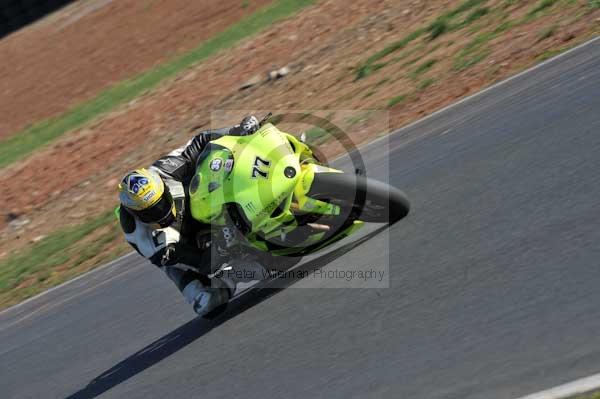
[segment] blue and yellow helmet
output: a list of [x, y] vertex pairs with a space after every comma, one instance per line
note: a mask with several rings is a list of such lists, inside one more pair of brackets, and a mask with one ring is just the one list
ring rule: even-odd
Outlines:
[[127, 173], [118, 186], [119, 198], [122, 206], [135, 216], [145, 223], [152, 224], [157, 224], [161, 227], [166, 227], [172, 224], [175, 220], [176, 212], [173, 200], [168, 188], [164, 183], [159, 174], [151, 170], [141, 168]]

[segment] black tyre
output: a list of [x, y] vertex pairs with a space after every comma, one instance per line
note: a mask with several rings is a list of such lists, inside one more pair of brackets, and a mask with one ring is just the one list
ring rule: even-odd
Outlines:
[[404, 193], [398, 189], [382, 182], [364, 177], [342, 173], [317, 173], [307, 196], [314, 198], [340, 204], [348, 209], [353, 218], [367, 222], [394, 224], [409, 214], [410, 204]]

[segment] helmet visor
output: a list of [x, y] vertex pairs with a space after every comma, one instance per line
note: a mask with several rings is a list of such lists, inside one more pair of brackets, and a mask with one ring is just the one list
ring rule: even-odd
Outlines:
[[143, 210], [131, 211], [133, 213], [144, 223], [161, 223], [161, 226], [168, 218], [169, 220], [169, 215], [173, 215], [172, 209], [173, 205], [173, 200], [171, 195], [169, 191], [166, 189], [163, 195], [158, 202], [157, 202], [149, 208]]

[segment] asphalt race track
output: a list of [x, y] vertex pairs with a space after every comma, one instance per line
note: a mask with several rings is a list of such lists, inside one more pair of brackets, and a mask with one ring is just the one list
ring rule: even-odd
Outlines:
[[357, 242], [348, 241], [327, 255], [307, 260], [306, 269], [332, 270], [391, 261], [389, 289], [293, 289], [322, 287], [324, 281], [308, 277], [283, 290], [261, 288], [240, 296], [220, 319], [210, 322], [197, 318], [164, 275], [134, 255], [0, 314], [0, 397], [5, 398], [314, 398], [515, 398], [600, 371], [600, 92], [600, 39], [587, 45], [401, 131], [363, 150], [369, 174], [384, 179], [388, 165], [382, 154], [389, 152], [390, 181], [407, 192], [414, 207], [408, 218], [390, 228], [373, 230]]

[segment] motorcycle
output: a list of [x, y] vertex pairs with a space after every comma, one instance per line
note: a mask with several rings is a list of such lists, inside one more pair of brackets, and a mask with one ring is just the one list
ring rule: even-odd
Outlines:
[[244, 247], [252, 252], [268, 253], [273, 259], [305, 256], [316, 252], [355, 233], [366, 223], [396, 223], [409, 213], [410, 204], [403, 192], [385, 183], [358, 175], [345, 173], [322, 162], [308, 144], [289, 133], [284, 132], [268, 121], [268, 115], [253, 134], [242, 136], [224, 136], [209, 143], [202, 152], [197, 163], [196, 172], [189, 185], [190, 210], [193, 218], [205, 225], [210, 225], [212, 231], [223, 229], [226, 247]]

